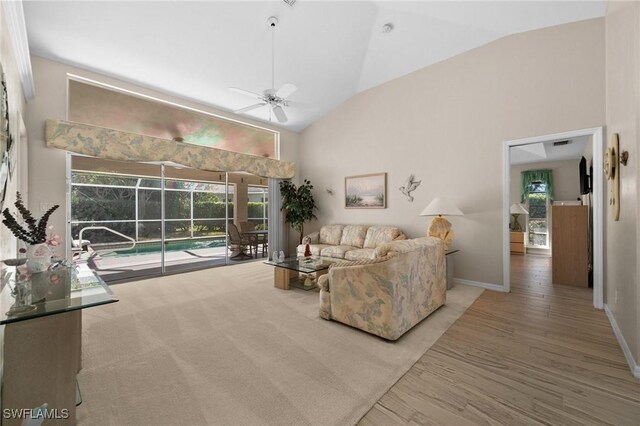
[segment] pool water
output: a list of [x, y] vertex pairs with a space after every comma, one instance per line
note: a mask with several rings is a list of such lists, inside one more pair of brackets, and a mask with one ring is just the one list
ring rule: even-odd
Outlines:
[[[192, 250], [211, 248], [225, 247], [226, 243], [225, 239], [217, 238], [219, 239], [193, 240], [169, 241], [165, 242], [165, 252]], [[161, 252], [162, 242], [140, 242], [132, 249], [120, 249], [102, 254], [100, 255], [104, 257], [112, 257], [133, 256], [147, 254], [160, 254]]]

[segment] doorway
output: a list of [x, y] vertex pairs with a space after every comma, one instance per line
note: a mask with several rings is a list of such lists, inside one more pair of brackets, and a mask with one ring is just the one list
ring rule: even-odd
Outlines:
[[[503, 221], [503, 290], [507, 292], [511, 289], [512, 272], [522, 278], [530, 270], [552, 284], [553, 229], [553, 210], [558, 211], [558, 220], [562, 220], [560, 212], [568, 212], [570, 208], [559, 210], [560, 206], [580, 206], [575, 209], [588, 211], [588, 223], [584, 229], [591, 234], [589, 271], [593, 288], [593, 306], [599, 309], [603, 309], [603, 251], [604, 185], [602, 169], [598, 166], [602, 163], [603, 144], [602, 127], [508, 141], [504, 142]], [[580, 170], [577, 156], [572, 177], [575, 181], [556, 196], [553, 186], [550, 168], [544, 168], [544, 162], [554, 159], [555, 152], [580, 151], [579, 144], [584, 144], [584, 148], [593, 165], [590, 181], [590, 192], [582, 196], [582, 184], [578, 183]], [[560, 221], [556, 227], [559, 236], [567, 227], [558, 228]], [[512, 256], [518, 256], [512, 271]], [[562, 254], [563, 250], [557, 250], [556, 255]], [[564, 265], [565, 261], [555, 263]], [[518, 185], [511, 185], [516, 180]]]

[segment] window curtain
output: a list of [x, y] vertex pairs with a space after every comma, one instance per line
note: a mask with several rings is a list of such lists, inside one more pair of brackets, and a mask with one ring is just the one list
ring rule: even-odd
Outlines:
[[268, 235], [269, 259], [274, 251], [284, 251], [287, 257], [289, 257], [287, 239], [288, 235], [287, 228], [284, 221], [284, 216], [281, 210], [282, 204], [282, 200], [279, 183], [283, 180], [279, 179], [269, 179], [268, 187], [269, 191], [268, 216], [269, 223], [268, 230]]
[[530, 170], [522, 172], [521, 187], [521, 201], [523, 202], [526, 200], [531, 188], [531, 185], [535, 183], [541, 183], [545, 184], [546, 192], [551, 202], [554, 198], [553, 191], [553, 185], [552, 170], [546, 169], [541, 170]]

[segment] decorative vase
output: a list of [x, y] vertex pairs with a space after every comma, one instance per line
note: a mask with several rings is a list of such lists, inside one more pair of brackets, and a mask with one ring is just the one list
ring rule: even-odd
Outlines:
[[305, 247], [304, 256], [306, 257], [310, 257], [311, 255], [310, 245], [308, 244], [306, 244]]
[[33, 273], [37, 273], [45, 271], [48, 269], [51, 263], [52, 253], [48, 245], [44, 243], [29, 245], [27, 249], [27, 255], [26, 253], [27, 260], [26, 264], [28, 272]]

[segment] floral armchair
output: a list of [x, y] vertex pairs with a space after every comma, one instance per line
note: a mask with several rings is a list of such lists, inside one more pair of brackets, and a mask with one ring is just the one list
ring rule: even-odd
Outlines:
[[318, 283], [320, 290], [320, 316], [325, 319], [338, 321], [390, 340], [396, 340], [446, 302], [446, 272], [444, 248], [442, 241], [433, 237], [425, 237], [416, 239], [388, 242], [376, 248], [376, 259], [362, 260], [351, 262], [340, 262], [331, 267], [328, 273], [320, 277]]

